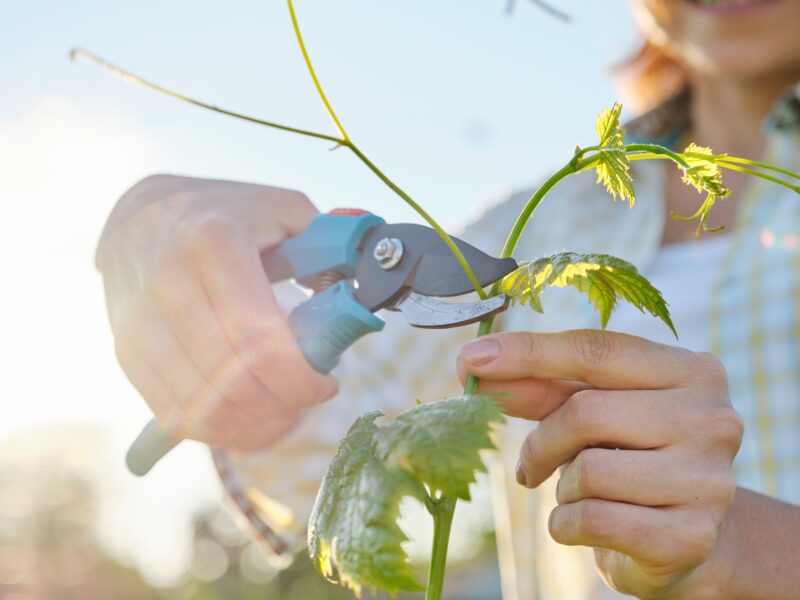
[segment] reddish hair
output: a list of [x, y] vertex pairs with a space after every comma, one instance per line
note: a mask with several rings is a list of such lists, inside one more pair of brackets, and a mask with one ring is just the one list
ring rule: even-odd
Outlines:
[[687, 85], [687, 77], [684, 68], [660, 47], [649, 41], [645, 41], [639, 50], [627, 59], [615, 66], [613, 70], [618, 79], [626, 100], [639, 114], [652, 109], [666, 100], [678, 94]]

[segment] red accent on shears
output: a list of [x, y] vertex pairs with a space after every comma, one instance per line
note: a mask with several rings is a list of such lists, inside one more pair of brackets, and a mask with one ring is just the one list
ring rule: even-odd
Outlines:
[[332, 210], [327, 213], [331, 215], [354, 216], [359, 216], [365, 214], [369, 214], [369, 211], [361, 209], [353, 208], [337, 208]]

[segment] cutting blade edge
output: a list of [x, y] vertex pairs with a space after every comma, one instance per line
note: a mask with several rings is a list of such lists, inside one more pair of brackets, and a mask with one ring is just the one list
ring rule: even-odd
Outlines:
[[448, 302], [411, 292], [398, 303], [393, 309], [402, 312], [409, 324], [415, 327], [436, 329], [455, 327], [477, 322], [504, 311], [509, 305], [510, 297], [503, 295], [495, 296], [487, 299], [473, 302]]

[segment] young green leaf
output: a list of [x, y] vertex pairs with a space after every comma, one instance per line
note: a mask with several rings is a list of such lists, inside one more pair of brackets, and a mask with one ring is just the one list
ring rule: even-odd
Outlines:
[[646, 311], [663, 321], [677, 337], [667, 306], [660, 292], [627, 261], [603, 254], [589, 254], [583, 255], [570, 252], [565, 252], [521, 264], [519, 268], [505, 277], [501, 283], [501, 290], [516, 302], [527, 303], [538, 312], [543, 312], [540, 297], [545, 288], [551, 286], [560, 287], [573, 286], [585, 294], [600, 313], [602, 327], [606, 326], [619, 298], [628, 301], [642, 312]]
[[598, 160], [596, 168], [598, 183], [602, 183], [616, 201], [617, 195], [623, 200], [627, 200], [632, 207], [635, 201], [635, 197], [630, 172], [630, 162], [626, 153], [624, 135], [619, 119], [622, 107], [619, 103], [615, 103], [612, 107], [604, 110], [597, 118], [596, 127], [600, 139], [597, 156]]
[[394, 422], [381, 426], [375, 422], [381, 413], [370, 413], [359, 418], [343, 440], [324, 478], [310, 519], [308, 542], [311, 559], [326, 578], [334, 578], [359, 595], [364, 587], [374, 590], [379, 588], [393, 595], [399, 591], [417, 591], [423, 589], [415, 579], [408, 564], [408, 558], [401, 545], [407, 538], [397, 524], [400, 502], [405, 497], [413, 497], [424, 503], [432, 501], [425, 488], [469, 500], [469, 486], [475, 479], [475, 472], [486, 470], [480, 458], [480, 450], [493, 448], [490, 436], [491, 424], [504, 422], [496, 400], [487, 395], [472, 395], [421, 405], [399, 415]]
[[464, 500], [470, 500], [469, 485], [475, 481], [475, 473], [486, 471], [480, 456], [480, 450], [494, 448], [490, 435], [492, 423], [504, 423], [504, 417], [494, 397], [483, 395], [474, 395], [454, 398], [417, 407], [402, 414], [389, 426], [381, 429], [377, 439], [378, 453], [385, 462], [409, 472], [418, 480], [427, 485], [434, 496], [438, 492]]
[[724, 197], [730, 195], [730, 190], [723, 185], [721, 169], [715, 160], [719, 158], [725, 159], [725, 154], [715, 156], [711, 148], [699, 146], [692, 143], [683, 151], [682, 156], [689, 165], [689, 169], [684, 171], [683, 180], [687, 185], [691, 185], [701, 192], [705, 191], [718, 197]]
[[341, 585], [351, 589], [360, 597], [362, 588], [381, 589], [392, 595], [400, 591], [418, 591], [424, 589], [415, 579], [401, 544], [408, 539], [397, 524], [401, 499], [408, 496], [423, 500], [426, 493], [421, 484], [405, 471], [387, 466], [376, 454], [374, 440], [379, 428], [374, 421], [382, 414], [374, 411], [359, 418], [342, 441], [321, 485], [309, 523], [308, 543], [311, 559], [322, 574], [329, 579], [336, 577]]
[[705, 191], [707, 195], [700, 207], [694, 214], [686, 216], [671, 213], [672, 217], [683, 221], [700, 220], [695, 235], [699, 235], [700, 231], [720, 231], [722, 227], [711, 228], [707, 226], [708, 217], [717, 199], [729, 196], [730, 190], [723, 185], [721, 167], [717, 164], [716, 159], [726, 157], [723, 155], [715, 156], [710, 148], [701, 146], [691, 143], [681, 155], [689, 165], [689, 169], [684, 169], [683, 182], [694, 187], [701, 193]]

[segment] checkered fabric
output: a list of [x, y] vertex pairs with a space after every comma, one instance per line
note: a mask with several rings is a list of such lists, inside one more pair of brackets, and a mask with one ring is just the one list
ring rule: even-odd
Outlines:
[[[728, 370], [732, 402], [745, 421], [744, 442], [734, 465], [740, 485], [800, 504], [800, 199], [786, 189], [755, 179], [740, 201], [733, 242], [713, 285], [709, 331], [714, 350]], [[303, 541], [306, 522], [320, 481], [340, 439], [358, 415], [378, 408], [391, 415], [414, 406], [415, 400], [431, 401], [460, 393], [453, 366], [458, 345], [474, 336], [474, 328], [422, 332], [406, 326], [402, 316], [389, 312], [385, 331], [362, 339], [345, 356], [336, 372], [342, 384], [339, 395], [324, 405], [310, 409], [298, 429], [266, 452], [224, 458], [225, 480], [240, 506], [288, 537], [298, 547]], [[499, 432], [500, 451], [491, 456], [494, 506], [505, 600], [560, 599], [578, 600], [605, 597], [604, 586], [595, 572], [590, 550], [558, 546], [547, 536], [547, 517], [554, 504], [554, 478], [537, 491], [523, 490], [513, 479], [521, 441], [535, 424], [513, 419]], [[590, 174], [576, 176], [562, 183], [540, 208], [524, 236], [517, 253], [518, 259], [529, 259], [565, 249], [580, 252], [607, 252], [635, 263], [645, 275], [658, 251], [666, 213], [663, 198], [664, 163], [636, 163], [633, 171], [638, 201], [633, 211], [621, 203], [612, 203]], [[500, 324], [501, 329], [547, 331], [599, 326], [598, 318], [583, 297], [569, 290], [550, 290], [544, 297], [544, 316], [520, 308], [507, 311]], [[769, 126], [768, 162], [796, 171], [800, 170], [800, 86], [775, 111]], [[496, 203], [459, 236], [495, 254], [531, 190], [524, 190]], [[664, 107], [656, 113], [669, 130], [660, 131], [650, 120], [649, 139], [673, 135], [680, 122], [673, 114], [664, 119]], [[637, 134], [647, 130], [647, 116], [632, 123]]]

